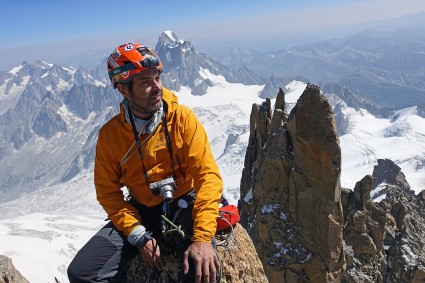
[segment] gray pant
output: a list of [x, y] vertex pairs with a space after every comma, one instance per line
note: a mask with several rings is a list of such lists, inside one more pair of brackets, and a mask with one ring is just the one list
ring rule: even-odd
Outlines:
[[[126, 236], [115, 228], [111, 221], [102, 228], [82, 247], [68, 267], [68, 278], [71, 283], [90, 282], [107, 282], [114, 277], [127, 261], [131, 257], [138, 253], [137, 248], [128, 242]], [[161, 224], [162, 205], [148, 208], [136, 203], [133, 201], [128, 201], [138, 209], [143, 220], [143, 224], [149, 231], [153, 232], [154, 238], [159, 239], [162, 237]], [[187, 209], [180, 211], [174, 223], [181, 226], [185, 229], [188, 235], [193, 235], [193, 221], [192, 217], [193, 203], [193, 196], [189, 194], [183, 197], [191, 204]], [[191, 242], [180, 237], [177, 233], [173, 233], [172, 240], [178, 256], [182, 259], [184, 253]], [[192, 262], [189, 269], [189, 276], [185, 278], [185, 282], [193, 282], [194, 272], [194, 267]], [[170, 207], [171, 215], [178, 211], [177, 202], [175, 199]]]

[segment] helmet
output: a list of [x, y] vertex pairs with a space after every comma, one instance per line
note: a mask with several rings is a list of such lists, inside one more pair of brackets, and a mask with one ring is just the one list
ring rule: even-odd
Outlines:
[[156, 53], [150, 48], [146, 47], [139, 43], [128, 43], [120, 46], [113, 51], [109, 57], [107, 62], [108, 68], [108, 74], [114, 88], [116, 89], [117, 83], [129, 83], [134, 75], [143, 72], [150, 70], [158, 70], [162, 73], [163, 66], [161, 61]]

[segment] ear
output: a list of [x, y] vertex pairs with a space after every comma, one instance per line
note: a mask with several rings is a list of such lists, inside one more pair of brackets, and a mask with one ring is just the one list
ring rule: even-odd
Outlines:
[[119, 83], [118, 82], [117, 87], [118, 91], [124, 96], [124, 98], [128, 99], [129, 97], [129, 92], [128, 88], [125, 84]]

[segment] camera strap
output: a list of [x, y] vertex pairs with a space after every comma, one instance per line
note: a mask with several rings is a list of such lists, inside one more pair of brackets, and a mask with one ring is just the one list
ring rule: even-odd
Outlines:
[[[143, 155], [140, 142], [139, 143], [139, 138], [137, 130], [135, 124], [133, 116], [133, 114], [130, 109], [130, 107], [128, 104], [128, 109], [129, 117], [131, 125], [135, 140], [136, 145], [142, 164], [143, 170], [143, 174], [145, 178], [147, 186], [149, 187], [150, 183], [149, 181], [149, 177], [143, 161]], [[173, 171], [173, 177], [176, 182], [177, 179], [175, 171], [173, 157], [172, 148], [170, 136], [167, 125], [166, 118], [166, 114], [168, 110], [165, 103], [164, 106], [164, 114], [162, 115], [162, 119], [165, 136], [167, 148], [170, 156], [171, 164], [171, 168]]]
[[135, 139], [136, 146], [142, 163], [143, 173], [144, 176], [146, 181], [147, 186], [149, 187], [150, 181], [149, 183], [149, 178], [143, 160], [143, 156], [140, 143], [139, 140], [137, 131], [134, 120], [133, 115], [133, 114], [130, 109], [130, 107], [128, 104], [128, 114], [132, 128], [132, 129]]
[[166, 115], [167, 111], [164, 111], [164, 115], [162, 117], [164, 131], [166, 139], [166, 142], [169, 154], [170, 155], [171, 165], [173, 172], [173, 177], [175, 181], [175, 183], [177, 179], [174, 167], [173, 155], [171, 141], [166, 120]]

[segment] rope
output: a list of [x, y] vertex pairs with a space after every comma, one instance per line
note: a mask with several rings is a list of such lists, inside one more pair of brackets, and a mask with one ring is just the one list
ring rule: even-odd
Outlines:
[[230, 228], [231, 228], [231, 232], [227, 234], [225, 238], [220, 235], [216, 235], [223, 239], [219, 242], [217, 242], [217, 246], [227, 246], [229, 241], [230, 237], [233, 237], [234, 231], [234, 229], [231, 223], [223, 216], [219, 214], [219, 217], [223, 220], [228, 223]]
[[181, 237], [181, 238], [191, 240], [191, 237], [187, 235], [186, 234], [181, 226], [182, 225], [177, 226], [164, 215], [161, 215], [161, 217], [173, 227], [175, 228], [173, 229], [169, 229], [163, 232], [164, 234], [164, 236], [166, 236], [171, 233], [173, 232], [177, 232]]
[[221, 283], [222, 273], [222, 266], [221, 259], [219, 255], [217, 250], [215, 248], [214, 250], [219, 262], [219, 269], [217, 273], [217, 283]]

